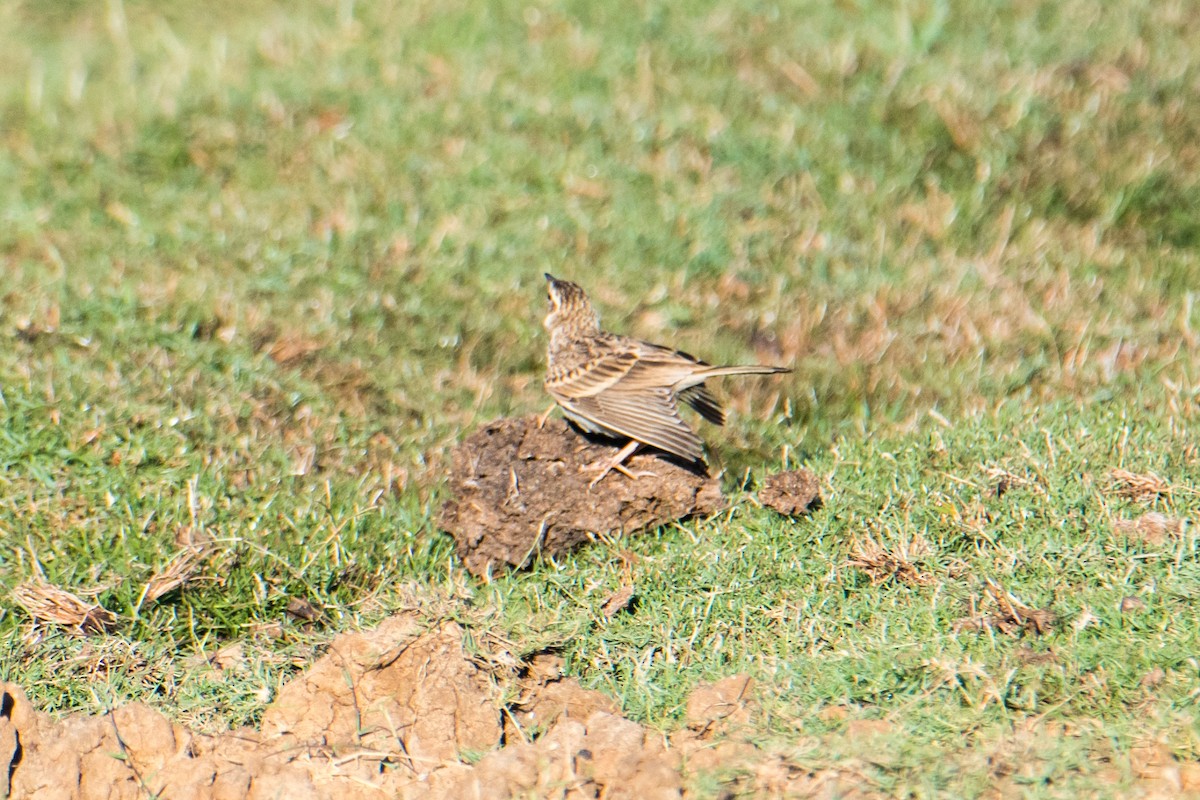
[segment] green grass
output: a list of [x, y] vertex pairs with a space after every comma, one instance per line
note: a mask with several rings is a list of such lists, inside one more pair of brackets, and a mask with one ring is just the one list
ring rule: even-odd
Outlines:
[[[111, 3], [4, 4], [0, 11], [0, 588], [6, 593], [40, 569], [51, 583], [95, 597], [124, 620], [114, 633], [80, 639], [42, 628], [4, 599], [2, 678], [19, 681], [44, 709], [92, 711], [137, 698], [209, 728], [254, 722], [275, 688], [311, 660], [334, 632], [368, 625], [413, 596], [442, 597], [473, 626], [500, 630], [523, 652], [558, 647], [583, 683], [609, 691], [633, 719], [671, 729], [696, 682], [750, 670], [763, 689], [762, 739], [784, 745], [841, 728], [821, 711], [839, 704], [896, 726], [874, 778], [887, 793], [978, 795], [989, 780], [971, 748], [1031, 719], [1060, 720], [1090, 731], [1046, 750], [1029, 792], [1099, 789], [1088, 753], [1163, 739], [1183, 758], [1200, 757], [1195, 589], [1200, 579], [1193, 527], [1161, 544], [1128, 541], [1112, 525], [1145, 510], [1111, 492], [1110, 468], [1157, 473], [1175, 487], [1156, 510], [1197, 519], [1200, 241], [1200, 100], [1194, 54], [1200, 18], [1188, 4], [1130, 3], [1100, 15], [1093, 3], [640, 3]], [[542, 409], [542, 271], [580, 280], [616, 330], [671, 343], [713, 360], [759, 359], [796, 368], [785, 380], [725, 385], [736, 415], [727, 430], [706, 430], [734, 500], [730, 512], [582, 551], [484, 585], [467, 578], [431, 521], [443, 496], [447, 449], [482, 420]], [[778, 467], [785, 451], [826, 478], [825, 507], [808, 520], [781, 521], [735, 488]], [[955, 625], [985, 598], [985, 579], [1061, 619], [1046, 637], [970, 631]], [[219, 543], [202, 581], [139, 608], [143, 582], [168, 562], [188, 529]], [[866, 537], [890, 549], [911, 545], [928, 584], [877, 583], [847, 560]], [[605, 622], [598, 606], [622, 581], [626, 562], [639, 590], [636, 611]], [[244, 647], [239, 667], [216, 674], [203, 659], [233, 642]], [[284, 611], [294, 597], [321, 610], [315, 626], [301, 626]], [[852, 737], [834, 737], [828, 763], [861, 756]], [[992, 467], [1028, 479], [996, 498]]]

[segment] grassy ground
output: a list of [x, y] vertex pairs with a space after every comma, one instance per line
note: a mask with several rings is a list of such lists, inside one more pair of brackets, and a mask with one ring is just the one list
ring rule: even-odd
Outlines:
[[[1196, 537], [1198, 445], [1200, 234], [1200, 11], [1194, 3], [1129, 2], [1104, 13], [1091, 3], [616, 3], [160, 3], [111, 1], [0, 6], [0, 503], [1, 671], [50, 710], [101, 709], [128, 699], [149, 700], [189, 723], [217, 727], [252, 722], [275, 690], [336, 631], [365, 625], [415, 597], [449, 597], [476, 627], [501, 631], [522, 652], [557, 646], [584, 682], [615, 694], [629, 716], [670, 729], [695, 683], [746, 669], [759, 677], [767, 700], [762, 737], [795, 745], [859, 718], [886, 720], [890, 734], [870, 746], [872, 781], [889, 793], [976, 795], [993, 777], [978, 748], [1035, 719], [1060, 725], [1020, 784], [1031, 794], [1084, 791], [1131, 777], [1097, 769], [1095, 752], [1161, 741], [1185, 759], [1200, 756]], [[759, 359], [796, 368], [784, 381], [729, 382], [732, 425], [707, 432], [735, 500], [728, 514], [593, 548], [484, 585], [466, 578], [430, 521], [441, 499], [446, 449], [479, 421], [541, 409], [543, 270], [582, 281], [616, 330], [672, 343], [713, 360]], [[33, 626], [7, 592], [38, 574], [121, 615], [115, 631], [84, 638]], [[826, 506], [811, 519], [781, 522], [738, 490], [785, 462], [808, 465], [826, 479]], [[197, 536], [217, 546], [199, 581], [147, 604], [143, 584]], [[1044, 633], [971, 623], [997, 610], [989, 585], [1057, 618]], [[605, 623], [598, 606], [630, 574], [639, 588], [637, 612]], [[850, 734], [811, 760], [861, 757], [864, 744]], [[1165, 531], [1128, 525], [1148, 510], [1165, 514]], [[1112, 470], [1160, 476], [1137, 493]], [[223, 647], [233, 666], [218, 674], [204, 660]], [[286, 611], [302, 600], [319, 613], [311, 624]]]

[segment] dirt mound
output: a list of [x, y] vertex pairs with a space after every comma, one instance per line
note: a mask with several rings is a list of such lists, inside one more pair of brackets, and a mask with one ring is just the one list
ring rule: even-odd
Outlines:
[[703, 476], [651, 453], [630, 457], [625, 465], [634, 473], [651, 473], [633, 480], [614, 471], [592, 488], [588, 486], [597, 473], [592, 467], [612, 459], [619, 449], [584, 438], [561, 419], [550, 419], [539, 428], [537, 416], [492, 421], [463, 441], [452, 453], [450, 488], [454, 497], [443, 507], [438, 525], [455, 538], [459, 555], [470, 572], [480, 576], [498, 567], [524, 567], [539, 553], [553, 554], [570, 550], [598, 535], [633, 532], [690, 516], [711, 514], [725, 505], [718, 479]]
[[264, 714], [261, 727], [262, 737], [280, 748], [307, 748], [315, 742], [334, 752], [366, 751], [403, 753], [402, 757], [417, 773], [456, 756], [461, 749], [484, 750], [498, 745], [501, 733], [490, 673], [463, 657], [462, 632], [457, 624], [447, 623], [426, 631], [413, 615], [391, 617], [370, 633], [344, 635], [335, 640], [328, 653], [302, 676], [286, 685]]

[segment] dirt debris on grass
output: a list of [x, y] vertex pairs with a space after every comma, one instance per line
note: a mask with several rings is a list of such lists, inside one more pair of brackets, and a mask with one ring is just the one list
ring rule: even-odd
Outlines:
[[626, 583], [608, 597], [602, 605], [601, 612], [606, 619], [611, 619], [623, 611], [633, 608], [636, 603], [636, 588], [634, 584]]
[[1187, 520], [1169, 516], [1152, 510], [1132, 519], [1118, 519], [1113, 522], [1114, 532], [1130, 540], [1140, 540], [1152, 545], [1160, 545], [1166, 542], [1168, 538], [1182, 535], [1187, 526]]
[[821, 506], [820, 479], [810, 470], [802, 468], [773, 474], [765, 478], [763, 486], [758, 493], [759, 502], [764, 506], [773, 510], [782, 515], [794, 517], [809, 513]]
[[690, 695], [686, 705], [686, 722], [688, 727], [703, 736], [719, 731], [726, 732], [733, 726], [746, 726], [749, 722], [753, 701], [752, 691], [754, 683], [749, 675], [737, 674], [712, 683], [699, 685]]
[[551, 555], [572, 550], [594, 537], [635, 532], [688, 517], [712, 514], [725, 505], [719, 482], [652, 453], [638, 453], [625, 462], [630, 471], [644, 474], [635, 480], [613, 471], [593, 487], [594, 465], [602, 465], [616, 454], [618, 448], [591, 440], [576, 432], [564, 420], [553, 417], [540, 426], [538, 416], [499, 420], [486, 424], [455, 448], [451, 457], [450, 487], [453, 497], [441, 509], [439, 526], [454, 537], [460, 558], [471, 573], [481, 577], [497, 569], [526, 567], [538, 553]]
[[504, 716], [505, 738], [507, 742], [527, 740], [546, 730], [563, 717], [583, 721], [596, 712], [615, 714], [620, 712], [615, 701], [600, 691], [584, 689], [575, 678], [567, 677], [562, 674], [563, 659], [554, 653], [540, 653], [532, 656], [518, 672], [517, 697], [506, 707]]

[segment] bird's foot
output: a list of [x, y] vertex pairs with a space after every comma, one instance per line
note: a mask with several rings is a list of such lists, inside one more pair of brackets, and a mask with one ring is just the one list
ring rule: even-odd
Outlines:
[[642, 477], [656, 477], [656, 473], [649, 471], [632, 471], [620, 463], [610, 463], [603, 466], [599, 474], [589, 483], [588, 487], [589, 491], [606, 476], [609, 472], [614, 471], [619, 472], [632, 480], [636, 480]]
[[640, 477], [655, 477], [655, 472], [633, 472], [624, 466], [624, 461], [628, 458], [640, 447], [640, 443], [636, 441], [631, 441], [617, 453], [614, 458], [601, 468], [600, 474], [589, 483], [589, 491], [611, 471], [615, 470], [623, 474], [632, 480], [636, 480]]
[[547, 422], [549, 417], [557, 406], [557, 403], [550, 406], [538, 419], [537, 429], [541, 430]]

